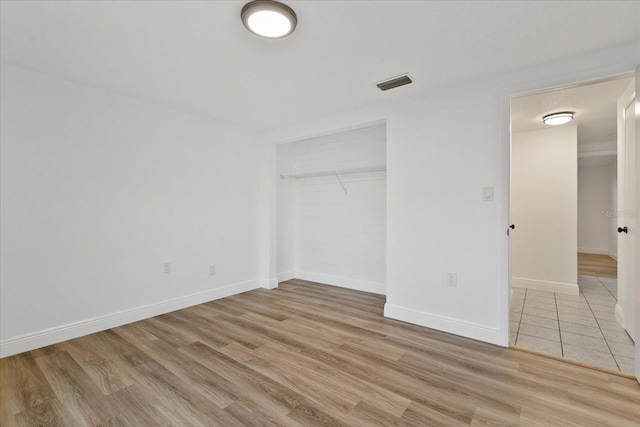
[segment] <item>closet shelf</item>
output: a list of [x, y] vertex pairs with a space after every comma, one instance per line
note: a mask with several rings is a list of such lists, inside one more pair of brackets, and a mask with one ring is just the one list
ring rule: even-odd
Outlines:
[[386, 171], [386, 166], [382, 165], [375, 166], [359, 168], [354, 168], [337, 170], [320, 172], [307, 173], [284, 175], [280, 175], [280, 179], [298, 179], [318, 177], [329, 176], [334, 176], [354, 174], [367, 173], [373, 172]]

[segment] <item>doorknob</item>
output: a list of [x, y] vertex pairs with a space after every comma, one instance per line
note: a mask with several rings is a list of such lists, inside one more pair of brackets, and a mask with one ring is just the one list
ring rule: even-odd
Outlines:
[[623, 233], [621, 232], [628, 233], [628, 229], [626, 225], [625, 227], [618, 227], [617, 231], [619, 232], [617, 233]]
[[515, 229], [515, 224], [511, 224], [509, 227], [509, 228], [514, 229]]

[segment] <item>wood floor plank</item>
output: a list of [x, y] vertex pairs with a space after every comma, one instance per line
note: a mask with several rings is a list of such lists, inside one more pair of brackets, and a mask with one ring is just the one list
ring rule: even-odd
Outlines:
[[301, 340], [312, 340], [318, 347], [325, 348], [335, 348], [343, 344], [349, 339], [346, 336], [320, 327], [315, 323], [307, 321], [303, 319], [286, 319], [279, 324], [280, 329], [295, 336]]
[[[383, 317], [384, 296], [293, 279], [272, 290], [260, 289], [192, 307], [0, 360], [0, 426], [44, 425], [129, 426], [183, 425], [196, 426], [496, 426], [640, 426], [640, 385], [634, 380], [547, 358], [468, 339]], [[590, 260], [590, 268], [612, 269], [604, 260]]]
[[[225, 343], [231, 343], [236, 342], [253, 349], [257, 348], [263, 345], [267, 342], [264, 338], [252, 331], [234, 327], [224, 320], [229, 318], [223, 313], [219, 313], [219, 315], [211, 319], [200, 319], [201, 326], [196, 326], [196, 329], [204, 328], [208, 331], [203, 333], [199, 342], [209, 345], [213, 343], [212, 347], [218, 347], [226, 345]], [[216, 336], [211, 336], [212, 333]]]
[[471, 426], [475, 427], [492, 426], [490, 427], [499, 426], [516, 426], [520, 424], [521, 414], [508, 414], [488, 408], [482, 407], [478, 407], [474, 414]]
[[504, 366], [500, 365], [493, 365], [484, 361], [471, 359], [462, 352], [451, 354], [445, 347], [444, 351], [421, 347], [408, 346], [408, 352], [400, 358], [399, 362], [431, 373], [447, 372], [447, 378], [461, 380], [471, 377], [475, 379], [474, 383], [482, 383], [486, 386], [496, 381], [505, 384], [509, 384], [528, 391], [533, 394], [539, 394], [565, 400], [567, 399], [567, 387], [559, 386], [550, 381], [541, 381], [537, 377], [521, 372], [517, 363]]
[[617, 261], [609, 256], [607, 255], [594, 254], [578, 253], [578, 275], [593, 276], [611, 278], [617, 278]]
[[403, 427], [424, 426], [463, 426], [470, 425], [473, 415], [462, 418], [457, 414], [451, 414], [443, 410], [436, 405], [435, 406], [412, 403], [403, 414], [398, 421], [398, 425]]
[[103, 394], [82, 368], [66, 351], [40, 357], [36, 361], [55, 393], [58, 399], [64, 407], [68, 408], [74, 419], [72, 424], [79, 425], [100, 425], [114, 418], [117, 414], [109, 405]]
[[[464, 423], [468, 423], [473, 413], [472, 406], [467, 406], [456, 400], [451, 400], [449, 396], [443, 395], [438, 388], [432, 386], [429, 381], [425, 382], [413, 378], [409, 375], [388, 369], [384, 367], [359, 359], [353, 355], [332, 354], [316, 349], [306, 349], [302, 352], [311, 357], [333, 366], [334, 368], [353, 375], [363, 380], [376, 385], [434, 410]], [[425, 388], [429, 390], [428, 394], [424, 392]]]
[[201, 364], [188, 357], [163, 341], [160, 340], [152, 344], [149, 349], [156, 357], [156, 361], [160, 363], [183, 381], [195, 392], [199, 393], [205, 398], [219, 407], [224, 408], [238, 399], [236, 395], [231, 392], [231, 384], [223, 378]]
[[256, 350], [256, 353], [264, 355], [275, 360], [279, 360], [287, 358], [292, 358], [295, 362], [305, 372], [316, 372], [320, 373], [335, 384], [345, 387], [347, 392], [358, 398], [360, 401], [357, 406], [363, 407], [362, 403], [369, 403], [377, 408], [378, 412], [385, 412], [395, 417], [400, 417], [412, 401], [376, 385], [363, 381], [356, 377], [346, 372], [334, 369], [331, 365], [308, 357], [302, 353], [296, 353], [286, 348], [280, 346], [268, 344]]
[[138, 342], [138, 345], [141, 352], [154, 356], [154, 361], [157, 362], [173, 374], [180, 378], [196, 393], [198, 393], [220, 408], [224, 408], [235, 401], [237, 398], [232, 392], [232, 384], [214, 372], [208, 369], [196, 361], [188, 357], [164, 341], [159, 339]]
[[[172, 373], [156, 361], [151, 361], [135, 368], [141, 373], [142, 383], [158, 402], [156, 406], [170, 410], [170, 414], [173, 418], [171, 425], [206, 425], [216, 419], [216, 424], [236, 427], [242, 427], [242, 423], [232, 417], [199, 393], [190, 388], [186, 382]], [[165, 411], [165, 418], [170, 417]]]
[[[241, 355], [238, 359], [257, 372], [285, 387], [307, 398], [319, 407], [325, 409], [332, 408], [342, 415], [350, 410], [359, 402], [359, 398], [352, 393], [342, 384], [334, 382], [327, 378], [323, 372], [315, 372], [298, 365], [296, 361], [295, 352], [286, 353], [269, 351], [268, 347], [277, 347], [277, 344], [267, 344], [254, 352], [254, 356], [249, 359]], [[269, 357], [275, 354], [282, 356], [278, 358]], [[235, 359], [236, 353], [231, 353], [231, 357]], [[219, 351], [224, 352], [224, 348]]]
[[[529, 400], [536, 398], [540, 399], [541, 406], [547, 399], [555, 403], [568, 401], [568, 392], [564, 388], [551, 385], [541, 386], [533, 381], [524, 381], [516, 375], [505, 375], [493, 377], [482, 376], [468, 369], [452, 368], [448, 367], [446, 377], [441, 376], [443, 363], [430, 360], [427, 364], [425, 359], [412, 355], [406, 355], [399, 361], [410, 367], [435, 376], [441, 381], [450, 381], [455, 387], [457, 393], [467, 395], [469, 400], [476, 402], [478, 407], [484, 407], [493, 409], [500, 413], [511, 414], [518, 412], [517, 408]], [[511, 391], [517, 388], [524, 388], [528, 391], [527, 398], [522, 398]], [[471, 384], [483, 384], [481, 392], [472, 386], [465, 386], [465, 380]], [[443, 387], [447, 386], [444, 382]]]
[[212, 348], [200, 343], [195, 343], [180, 350], [216, 372], [238, 388], [238, 393], [263, 406], [270, 407], [283, 413], [287, 413], [304, 400], [296, 393], [262, 375], [245, 365]]
[[[339, 354], [346, 355], [355, 363], [376, 366], [378, 374], [388, 379], [395, 377], [399, 379], [407, 390], [419, 390], [422, 384], [429, 384], [431, 392], [429, 401], [420, 396], [412, 396], [412, 400], [418, 403], [433, 406], [447, 406], [447, 412], [451, 415], [459, 416], [462, 421], [470, 420], [472, 416], [464, 405], [460, 405], [452, 400], [454, 396], [472, 404], [474, 408], [479, 405], [497, 407], [504, 412], [510, 413], [519, 411], [517, 406], [503, 398], [504, 396], [495, 397], [490, 393], [486, 393], [484, 389], [480, 390], [467, 384], [465, 378], [462, 382], [449, 379], [449, 375], [444, 376], [440, 370], [429, 371], [417, 369], [405, 363], [392, 363], [372, 353], [366, 353], [348, 344], [340, 348]], [[447, 402], [452, 402], [446, 405], [442, 405]]]
[[157, 426], [159, 420], [167, 420], [165, 413], [171, 408], [162, 408], [157, 404], [157, 400], [148, 396], [148, 391], [142, 386], [138, 384], [125, 388], [113, 393], [106, 397], [110, 404], [118, 413], [118, 417], [123, 420], [123, 423], [128, 426], [151, 427]]
[[57, 352], [62, 351], [60, 344], [54, 344], [30, 351], [28, 352], [34, 359], [38, 357], [45, 356], [51, 354], [53, 354]]
[[193, 330], [197, 335], [199, 341], [215, 347], [221, 347], [232, 343], [235, 341], [227, 336], [211, 327], [211, 317], [191, 311], [188, 312], [181, 311], [169, 313], [166, 317], [181, 327]]
[[40, 425], [63, 426], [70, 415], [60, 403], [50, 385], [35, 362], [30, 352], [0, 360], [0, 425], [5, 425], [2, 420], [6, 420], [6, 425]]
[[[108, 342], [108, 348], [104, 349], [109, 352], [109, 348], [118, 356], [119, 360], [124, 360], [128, 366], [133, 367], [138, 366], [151, 360], [151, 357], [144, 353], [138, 346], [139, 343], [157, 341], [156, 337], [147, 334], [135, 325], [130, 329], [124, 329], [131, 325], [126, 325], [121, 328], [101, 332]], [[121, 334], [115, 331], [117, 330], [136, 330], [131, 337], [127, 339]]]
[[198, 341], [198, 337], [196, 333], [189, 328], [185, 328], [174, 321], [167, 315], [165, 315], [156, 317], [140, 322], [140, 326], [148, 332], [175, 347], [180, 347], [188, 345]]
[[238, 420], [245, 426], [250, 427], [264, 427], [268, 426], [287, 427], [299, 427], [299, 423], [287, 415], [273, 410], [268, 406], [261, 406], [252, 401], [241, 399], [226, 407], [225, 411]]
[[397, 424], [398, 418], [402, 416], [406, 410], [406, 408], [397, 416], [392, 415], [382, 410], [379, 406], [370, 404], [362, 401], [352, 409], [351, 414], [356, 418], [360, 419], [363, 425], [385, 427]]
[[109, 394], [134, 384], [135, 382], [127, 370], [125, 361], [120, 359], [118, 354], [109, 343], [108, 338], [108, 333], [101, 332], [85, 337], [60, 344], [59, 347], [71, 355], [104, 394]]

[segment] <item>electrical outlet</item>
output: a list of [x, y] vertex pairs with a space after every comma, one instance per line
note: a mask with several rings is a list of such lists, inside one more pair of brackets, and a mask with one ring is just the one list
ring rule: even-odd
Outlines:
[[169, 262], [165, 262], [164, 265], [164, 272], [165, 274], [169, 274], [171, 271], [171, 263]]
[[216, 272], [216, 270], [215, 266], [210, 266], [209, 271], [209, 275], [211, 276], [215, 276]]
[[447, 286], [453, 287], [457, 287], [457, 273], [447, 273]]

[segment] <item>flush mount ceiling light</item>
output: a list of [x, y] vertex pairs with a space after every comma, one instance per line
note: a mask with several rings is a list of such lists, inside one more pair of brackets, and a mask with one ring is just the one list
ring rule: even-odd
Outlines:
[[572, 112], [560, 112], [546, 115], [542, 119], [545, 124], [550, 125], [559, 125], [567, 123], [573, 119], [574, 113]]
[[244, 26], [251, 32], [259, 36], [267, 38], [280, 38], [288, 36], [295, 30], [297, 23], [297, 17], [294, 11], [289, 7], [276, 1], [270, 0], [255, 0], [245, 5], [241, 11], [241, 16]]

